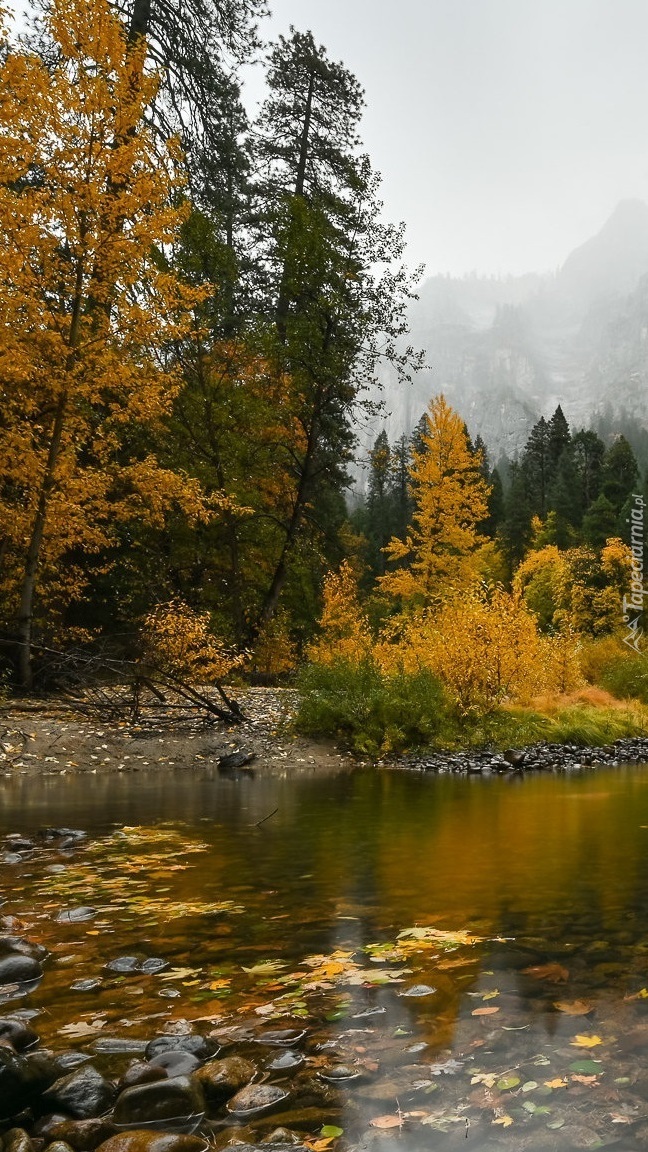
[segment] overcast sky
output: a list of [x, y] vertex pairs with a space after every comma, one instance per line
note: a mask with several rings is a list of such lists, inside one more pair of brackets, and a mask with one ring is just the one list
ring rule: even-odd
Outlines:
[[502, 273], [552, 269], [561, 264], [569, 250], [596, 232], [622, 197], [648, 198], [648, 3], [644, 0], [269, 0], [274, 16], [263, 24], [265, 36], [310, 28], [332, 58], [343, 61], [365, 87], [367, 102], [363, 131], [366, 148], [382, 176], [386, 215], [407, 222], [409, 263], [426, 262], [428, 273]]

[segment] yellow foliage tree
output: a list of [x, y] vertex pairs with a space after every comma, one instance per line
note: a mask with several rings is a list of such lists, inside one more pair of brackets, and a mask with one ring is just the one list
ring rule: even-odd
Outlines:
[[[20, 676], [24, 687], [30, 684], [32, 632], [35, 600], [47, 607], [48, 588], [64, 600], [81, 596], [88, 556], [103, 554], [113, 539], [115, 523], [144, 518], [158, 524], [169, 504], [178, 503], [189, 516], [207, 515], [198, 484], [159, 466], [143, 436], [166, 416], [178, 385], [168, 351], [188, 331], [191, 309], [202, 295], [184, 286], [166, 270], [160, 253], [174, 241], [184, 215], [177, 151], [173, 142], [161, 148], [144, 121], [144, 112], [155, 96], [156, 78], [144, 71], [145, 44], [129, 45], [108, 0], [50, 0], [45, 24], [53, 49], [51, 61], [8, 47], [0, 71], [0, 352], [2, 415], [0, 430], [0, 500], [2, 587], [10, 618], [17, 622]], [[70, 557], [82, 557], [82, 564], [65, 564]]]
[[211, 633], [209, 613], [197, 613], [182, 601], [173, 601], [167, 604], [158, 606], [146, 617], [141, 635], [143, 660], [157, 671], [198, 684], [211, 683], [223, 679], [229, 672], [243, 664], [246, 658], [244, 654], [229, 652]]
[[313, 663], [329, 665], [339, 660], [360, 663], [371, 654], [372, 643], [368, 621], [360, 608], [357, 579], [351, 565], [345, 561], [337, 572], [330, 572], [325, 582], [323, 597], [323, 608], [320, 623], [320, 633], [317, 640], [308, 647], [307, 656]]
[[427, 414], [421, 449], [414, 453], [410, 476], [415, 506], [411, 530], [404, 541], [393, 537], [386, 549], [388, 560], [401, 566], [378, 579], [383, 591], [406, 602], [425, 604], [468, 586], [476, 574], [475, 552], [484, 539], [478, 535], [477, 526], [488, 514], [487, 500], [490, 489], [479, 470], [481, 461], [478, 453], [471, 451], [464, 423], [441, 395], [432, 400]]
[[537, 616], [541, 627], [558, 629], [567, 633], [600, 635], [614, 630], [621, 621], [621, 602], [624, 591], [629, 587], [632, 559], [631, 549], [621, 539], [613, 538], [608, 540], [599, 555], [591, 549], [582, 547], [560, 551], [554, 544], [529, 552], [515, 574], [514, 586]]

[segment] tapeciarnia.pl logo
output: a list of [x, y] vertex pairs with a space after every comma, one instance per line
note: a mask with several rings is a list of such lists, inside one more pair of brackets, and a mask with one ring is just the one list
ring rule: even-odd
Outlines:
[[622, 601], [623, 613], [623, 620], [627, 627], [627, 633], [622, 642], [637, 652], [641, 652], [640, 641], [643, 634], [642, 624], [644, 608], [644, 597], [648, 594], [648, 590], [644, 586], [644, 516], [645, 502], [642, 494], [633, 494], [634, 505], [630, 512], [629, 522], [630, 526], [630, 547], [633, 559], [631, 573], [630, 593], [625, 594]]

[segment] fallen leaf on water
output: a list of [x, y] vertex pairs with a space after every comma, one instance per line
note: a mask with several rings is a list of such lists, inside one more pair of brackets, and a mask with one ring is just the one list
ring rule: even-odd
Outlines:
[[471, 1014], [474, 1016], [482, 1016], [491, 1015], [496, 1013], [500, 1011], [500, 1008], [497, 1006], [492, 1006], [490, 1007], [484, 1007], [473, 1010]]
[[506, 1128], [514, 1123], [514, 1121], [512, 1117], [506, 1114], [504, 1115], [493, 1119], [492, 1124], [496, 1124]]
[[521, 971], [525, 974], [535, 979], [544, 979], [551, 983], [559, 983], [567, 981], [569, 977], [569, 971], [562, 965], [556, 962], [551, 962], [543, 965], [531, 966]]
[[58, 1034], [70, 1037], [86, 1037], [94, 1034], [106, 1026], [107, 1020], [98, 1018], [91, 1021], [82, 1021], [72, 1022], [64, 1026], [58, 1030]]
[[594, 1004], [590, 1001], [581, 999], [570, 1001], [560, 1001], [554, 1002], [554, 1007], [558, 1010], [568, 1015], [576, 1016], [587, 1015], [594, 1009]]
[[648, 991], [645, 987], [633, 994], [629, 994], [624, 996], [624, 1000], [631, 1001], [641, 999], [648, 999]]
[[338, 1137], [342, 1135], [344, 1131], [343, 1128], [333, 1125], [324, 1125], [321, 1129], [319, 1134], [322, 1138], [330, 1140]]
[[574, 1082], [584, 1085], [589, 1085], [594, 1083], [598, 1083], [598, 1076], [595, 1074], [590, 1075], [572, 1074], [571, 1079]]
[[402, 1127], [403, 1121], [403, 1117], [399, 1115], [382, 1115], [370, 1121], [370, 1126], [383, 1130], [385, 1129], [398, 1128]]
[[486, 993], [482, 996], [482, 1000], [487, 1001], [499, 997], [500, 993], [498, 989], [496, 989]]
[[267, 975], [272, 975], [280, 971], [286, 967], [285, 963], [273, 960], [267, 960], [250, 967], [241, 966], [244, 971], [250, 975], [256, 975], [260, 976]]
[[516, 1087], [520, 1084], [520, 1078], [513, 1075], [507, 1077], [507, 1076], [500, 1078], [497, 1082], [497, 1088], [500, 1090], [509, 1090]]
[[603, 1041], [599, 1036], [595, 1035], [578, 1034], [571, 1042], [572, 1047], [573, 1046], [584, 1048], [591, 1048], [599, 1045], [603, 1043]]
[[552, 1080], [544, 1082], [544, 1085], [552, 1089], [562, 1088], [566, 1087], [567, 1082], [566, 1079], [558, 1077]]

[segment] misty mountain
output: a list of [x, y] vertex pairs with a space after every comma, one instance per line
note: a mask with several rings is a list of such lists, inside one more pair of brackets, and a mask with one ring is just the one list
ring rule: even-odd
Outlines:
[[630, 199], [620, 203], [598, 233], [570, 253], [557, 273], [502, 278], [469, 276], [461, 279], [438, 275], [425, 281], [410, 311], [411, 343], [425, 350], [427, 368], [416, 375], [412, 385], [400, 385], [387, 374], [383, 382], [386, 415], [371, 428], [372, 437], [384, 426], [391, 441], [404, 432], [409, 434], [434, 394], [441, 392], [463, 416], [473, 437], [480, 433], [495, 460], [504, 452], [511, 457], [523, 447], [531, 427], [541, 415], [549, 416], [559, 402], [573, 427], [620, 424], [648, 429], [648, 204]]

